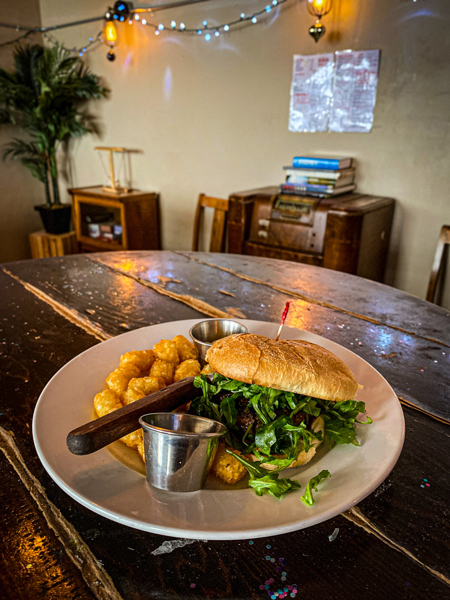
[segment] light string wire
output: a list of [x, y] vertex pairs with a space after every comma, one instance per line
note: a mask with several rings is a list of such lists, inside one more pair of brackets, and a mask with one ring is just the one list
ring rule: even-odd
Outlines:
[[[29, 27], [0, 22], [0, 28], [8, 28], [26, 32], [14, 39], [0, 43], [0, 48], [16, 43], [34, 34], [41, 33], [50, 43], [58, 43], [50, 32], [55, 32], [61, 29], [104, 20], [113, 15], [117, 22], [123, 22], [127, 19], [129, 24], [137, 22], [154, 29], [157, 36], [163, 31], [190, 34], [204, 35], [206, 41], [211, 38], [209, 32], [214, 32], [215, 36], [219, 35], [221, 31], [226, 32], [231, 28], [247, 22], [257, 23], [259, 17], [269, 13], [277, 7], [290, 0], [273, 0], [262, 9], [248, 15], [242, 12], [238, 18], [218, 25], [209, 25], [205, 19], [200, 27], [186, 27], [183, 22], [178, 25], [172, 20], [170, 26], [166, 26], [161, 23], [156, 24], [148, 21], [143, 15], [147, 14], [152, 18], [156, 11], [182, 6], [195, 4], [210, 0], [195, 0], [191, 2], [182, 1], [148, 8], [132, 9], [127, 17], [115, 15], [112, 9], [108, 9], [104, 16], [58, 24], [46, 27]], [[87, 43], [79, 47], [67, 48], [70, 52], [81, 56], [90, 50], [94, 49], [104, 42], [102, 30], [94, 37], [90, 37]]]
[[[257, 23], [260, 16], [271, 12], [272, 10], [288, 1], [289, 0], [273, 0], [262, 9], [249, 15], [245, 15], [245, 13], [241, 13], [239, 18], [216, 25], [209, 25], [206, 19], [204, 20], [201, 27], [188, 28], [182, 22], [178, 27], [173, 19], [170, 26], [166, 26], [161, 23], [157, 25], [148, 21], [140, 16], [144, 9], [134, 10], [130, 12], [134, 14], [134, 20], [140, 20], [142, 24], [155, 29], [155, 33], [159, 34], [160, 31], [174, 31], [180, 33], [195, 33], [200, 35], [204, 32], [212, 31], [216, 34], [221, 30], [227, 32], [231, 27], [248, 22]], [[148, 9], [144, 11], [152, 15], [152, 9]]]

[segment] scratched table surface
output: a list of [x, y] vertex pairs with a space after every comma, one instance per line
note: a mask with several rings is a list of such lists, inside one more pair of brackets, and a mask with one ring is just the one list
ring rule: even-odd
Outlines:
[[[4, 264], [0, 266], [1, 304], [1, 400], [0, 415], [1, 509], [0, 598], [5, 599], [176, 599], [213, 598], [254, 599], [288, 597], [328, 599], [415, 598], [450, 598], [449, 505], [450, 494], [449, 391], [450, 316], [446, 310], [386, 286], [341, 273], [289, 262], [237, 255], [179, 252], [129, 252], [69, 256]], [[103, 518], [77, 503], [56, 485], [44, 469], [35, 451], [31, 429], [33, 412], [40, 393], [51, 377], [73, 357], [106, 339], [140, 327], [177, 320], [230, 316], [278, 323], [287, 300], [292, 302], [286, 324], [329, 338], [363, 357], [389, 381], [402, 404], [406, 423], [405, 445], [396, 466], [376, 491], [348, 511], [319, 525], [284, 535], [240, 541], [198, 541], [170, 538], [133, 529]]]

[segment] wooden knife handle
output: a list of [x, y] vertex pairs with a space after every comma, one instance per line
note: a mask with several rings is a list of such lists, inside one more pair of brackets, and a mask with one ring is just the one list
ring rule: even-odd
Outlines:
[[73, 454], [82, 455], [89, 454], [98, 450], [128, 434], [140, 428], [138, 420], [144, 414], [155, 412], [169, 412], [187, 403], [197, 396], [201, 395], [201, 391], [194, 387], [193, 383], [194, 377], [190, 377], [177, 382], [121, 408], [72, 430], [67, 437], [67, 446]]

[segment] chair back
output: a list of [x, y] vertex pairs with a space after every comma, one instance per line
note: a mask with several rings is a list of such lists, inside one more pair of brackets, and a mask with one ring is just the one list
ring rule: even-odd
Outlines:
[[444, 251], [450, 243], [450, 225], [444, 225], [441, 229], [434, 259], [427, 292], [426, 300], [434, 303], [435, 301], [436, 290], [440, 272], [444, 261]]
[[216, 198], [200, 194], [198, 199], [194, 222], [194, 229], [192, 251], [198, 251], [199, 247], [200, 232], [204, 215], [205, 209], [209, 208], [214, 210], [209, 249], [210, 252], [223, 252], [225, 248], [225, 236], [228, 207], [228, 200]]

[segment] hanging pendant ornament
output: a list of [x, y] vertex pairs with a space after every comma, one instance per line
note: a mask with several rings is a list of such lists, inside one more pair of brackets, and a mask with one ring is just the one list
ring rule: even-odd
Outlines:
[[326, 30], [326, 29], [322, 24], [319, 19], [318, 19], [315, 24], [309, 28], [309, 33], [314, 39], [316, 43], [318, 42], [321, 37], [325, 34]]
[[332, 3], [332, 0], [308, 0], [307, 5], [308, 11], [313, 15], [317, 17], [316, 23], [309, 28], [309, 33], [317, 43], [321, 37], [325, 34], [326, 30], [324, 26], [321, 22], [322, 17], [330, 12]]

